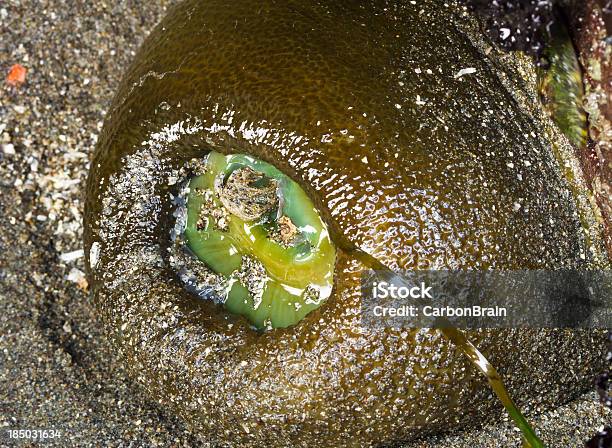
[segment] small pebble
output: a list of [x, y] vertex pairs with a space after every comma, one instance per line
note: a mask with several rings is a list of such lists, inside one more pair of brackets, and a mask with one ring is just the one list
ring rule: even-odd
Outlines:
[[7, 144], [2, 144], [2, 149], [4, 154], [10, 155], [14, 155], [16, 154], [15, 150], [14, 145], [10, 143], [5, 143]]
[[66, 262], [71, 262], [81, 258], [84, 256], [84, 251], [83, 249], [79, 249], [71, 252], [61, 254], [59, 257], [61, 261]]

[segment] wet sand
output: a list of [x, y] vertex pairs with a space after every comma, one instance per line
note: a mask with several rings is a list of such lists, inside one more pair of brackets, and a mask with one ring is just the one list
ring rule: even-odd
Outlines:
[[[151, 400], [126, 375], [109, 344], [90, 304], [82, 257], [82, 191], [92, 153], [104, 120], [104, 115], [119, 80], [139, 45], [172, 2], [135, 0], [118, 3], [95, 0], [83, 3], [58, 0], [52, 2], [10, 1], [0, 6], [0, 211], [0, 430], [0, 447], [14, 443], [6, 438], [6, 429], [60, 429], [60, 439], [49, 440], [47, 446], [205, 446], [205, 442]], [[612, 418], [612, 413], [600, 405], [592, 391], [575, 401], [531, 419], [547, 444], [557, 447], [579, 446], [583, 440]], [[520, 447], [520, 436], [507, 421], [473, 431], [411, 444], [415, 447]], [[4, 78], [15, 62], [28, 68], [25, 84], [18, 88], [6, 85]]]

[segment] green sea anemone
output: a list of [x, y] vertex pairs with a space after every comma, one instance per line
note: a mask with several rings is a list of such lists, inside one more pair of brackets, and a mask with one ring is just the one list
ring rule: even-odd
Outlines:
[[425, 269], [468, 270], [595, 269], [609, 266], [599, 221], [570, 146], [539, 103], [534, 63], [524, 55], [504, 53], [484, 38], [471, 13], [454, 3], [429, 0], [414, 2], [276, 0], [186, 0], [176, 6], [146, 40], [120, 85], [101, 134], [88, 179], [84, 234], [88, 273], [95, 305], [129, 372], [163, 408], [180, 416], [213, 446], [324, 447], [398, 446], [408, 440], [497, 419], [504, 409], [491, 395], [488, 380], [528, 438], [531, 433], [498, 382], [501, 376], [518, 406], [552, 407], [583, 392], [602, 365], [605, 335], [594, 330], [476, 329], [463, 333], [424, 328], [365, 328], [361, 319], [361, 273], [378, 265], [394, 272]]
[[205, 172], [193, 178], [189, 183], [188, 210], [185, 233], [189, 248], [213, 271], [224, 276], [227, 283], [225, 295], [219, 299], [229, 311], [246, 316], [257, 328], [285, 327], [296, 323], [328, 298], [332, 290], [335, 251], [326, 228], [312, 202], [300, 186], [270, 164], [245, 155], [222, 155], [213, 151], [206, 157]]

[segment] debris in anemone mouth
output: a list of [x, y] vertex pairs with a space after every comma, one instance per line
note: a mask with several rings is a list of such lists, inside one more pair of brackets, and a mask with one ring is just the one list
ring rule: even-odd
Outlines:
[[280, 244], [284, 247], [288, 247], [296, 243], [296, 238], [300, 233], [298, 229], [288, 216], [282, 216], [277, 220], [278, 228], [270, 233], [270, 238]]
[[212, 225], [214, 229], [227, 232], [228, 228], [229, 217], [228, 210], [224, 207], [219, 206], [213, 199], [213, 194], [211, 191], [207, 190], [196, 189], [196, 193], [202, 196], [203, 201], [197, 223], [196, 225], [198, 230], [203, 230], [210, 225]]
[[245, 221], [253, 221], [259, 219], [266, 213], [277, 207], [278, 203], [278, 199], [276, 195], [278, 184], [276, 180], [266, 177], [263, 173], [257, 172], [249, 167], [243, 167], [231, 172], [220, 191], [219, 196], [222, 203], [228, 211]]
[[257, 310], [261, 303], [266, 284], [267, 278], [265, 267], [261, 262], [250, 256], [243, 256], [240, 269], [231, 274], [231, 278], [240, 281], [241, 283], [247, 290], [251, 296], [253, 309]]

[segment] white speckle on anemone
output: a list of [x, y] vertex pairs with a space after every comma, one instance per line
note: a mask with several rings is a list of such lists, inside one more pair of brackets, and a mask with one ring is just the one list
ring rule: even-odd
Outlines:
[[93, 242], [90, 249], [89, 256], [90, 268], [94, 270], [97, 265], [97, 263], [99, 259], [100, 251], [100, 243], [98, 242]]

